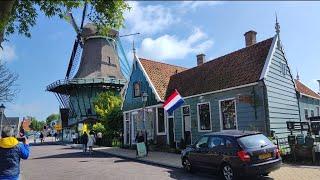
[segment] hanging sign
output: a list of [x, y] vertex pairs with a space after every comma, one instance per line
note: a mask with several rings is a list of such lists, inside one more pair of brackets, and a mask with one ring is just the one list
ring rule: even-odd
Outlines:
[[147, 154], [146, 150], [146, 146], [144, 142], [140, 142], [142, 143], [137, 143], [137, 147], [138, 157], [145, 157]]

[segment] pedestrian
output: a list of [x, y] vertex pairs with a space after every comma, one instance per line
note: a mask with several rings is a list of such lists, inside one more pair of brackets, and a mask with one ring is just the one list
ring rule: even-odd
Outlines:
[[73, 145], [74, 144], [76, 144], [76, 135], [73, 131], [72, 136]]
[[57, 141], [57, 136], [58, 136], [57, 132], [54, 133], [55, 141]]
[[103, 133], [99, 132], [97, 134], [97, 141], [96, 141], [98, 146], [101, 146], [102, 144], [102, 134]]
[[41, 143], [43, 143], [44, 139], [43, 131], [42, 133], [41, 131], [39, 138], [40, 136]]
[[81, 139], [82, 139], [83, 148], [83, 152], [87, 152], [87, 147], [88, 139], [88, 135], [85, 131], [84, 134], [83, 134]]
[[75, 135], [76, 139], [76, 144], [80, 144], [80, 138], [78, 133], [76, 131]]
[[88, 140], [87, 146], [89, 147], [89, 153], [91, 154], [93, 150], [93, 146], [95, 142], [95, 139], [94, 132], [90, 131], [89, 135]]
[[28, 141], [25, 137], [19, 138], [23, 142], [19, 142], [15, 137], [13, 137], [14, 133], [12, 128], [7, 126], [3, 128], [0, 141], [0, 179], [3, 180], [19, 180], [20, 170], [20, 159], [28, 159], [29, 155], [29, 148]]

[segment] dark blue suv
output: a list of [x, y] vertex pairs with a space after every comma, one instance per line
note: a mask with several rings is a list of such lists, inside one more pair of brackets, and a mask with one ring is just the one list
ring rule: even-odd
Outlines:
[[182, 151], [182, 155], [181, 157], [183, 166], [186, 171], [191, 172], [196, 168], [215, 170], [215, 171], [220, 173], [227, 180], [231, 180], [240, 175], [262, 175], [267, 176], [272, 171], [280, 168], [282, 162], [279, 150], [267, 137], [260, 133], [249, 131], [226, 131], [222, 132], [217, 132], [204, 135], [192, 145]]

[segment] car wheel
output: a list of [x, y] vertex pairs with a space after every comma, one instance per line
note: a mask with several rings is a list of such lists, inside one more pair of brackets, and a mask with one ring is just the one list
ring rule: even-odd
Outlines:
[[188, 158], [184, 158], [183, 163], [183, 167], [186, 171], [190, 173], [193, 172], [192, 169], [193, 171], [191, 163]]
[[235, 179], [235, 175], [233, 170], [231, 166], [228, 164], [224, 164], [223, 166], [222, 164], [221, 173], [222, 177], [226, 180], [233, 180]]

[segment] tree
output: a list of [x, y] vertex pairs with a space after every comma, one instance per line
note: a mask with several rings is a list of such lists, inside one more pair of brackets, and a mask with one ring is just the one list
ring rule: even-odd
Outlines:
[[92, 129], [93, 129], [94, 132], [99, 133], [97, 132], [105, 133], [105, 128], [101, 123], [98, 123], [94, 124]]
[[32, 117], [31, 118], [31, 122], [29, 128], [35, 131], [42, 131], [45, 124], [45, 122], [43, 121], [38, 121], [36, 118]]
[[49, 115], [46, 119], [46, 124], [49, 125], [50, 125], [51, 122], [55, 120], [59, 120], [60, 119], [60, 115], [58, 114], [52, 113], [54, 114]]
[[121, 97], [114, 92], [110, 91], [106, 91], [108, 92], [104, 92], [100, 93], [94, 101], [94, 105], [96, 113], [100, 116], [101, 120], [101, 122], [104, 126], [106, 130], [105, 133], [110, 139], [112, 139], [119, 136], [119, 135], [122, 130], [122, 116], [121, 107], [122, 101]]
[[121, 107], [122, 100], [120, 96], [115, 94], [115, 92], [109, 91], [105, 92], [103, 92], [99, 94], [98, 95], [96, 99], [95, 99], [93, 103], [95, 108], [96, 113], [103, 119], [108, 119], [108, 115], [113, 111], [120, 109]]
[[73, 9], [83, 7], [86, 2], [88, 5], [89, 12], [87, 15], [90, 21], [97, 25], [98, 29], [102, 32], [107, 32], [106, 29], [113, 28], [118, 29], [122, 27], [124, 23], [123, 13], [130, 8], [128, 4], [122, 0], [85, 0], [81, 1], [59, 0], [8, 0], [4, 1], [0, 1], [0, 46], [4, 39], [4, 33], [7, 37], [7, 35], [14, 33], [15, 31], [28, 37], [31, 37], [30, 28], [36, 25], [36, 20], [38, 16], [37, 7], [48, 17], [58, 16], [62, 19], [67, 12]]
[[2, 63], [1, 58], [0, 61], [0, 101], [3, 102], [8, 102], [12, 101], [16, 94], [17, 94], [18, 90], [15, 85], [15, 83], [18, 77], [19, 76], [14, 73], [10, 72], [7, 68], [5, 63]]

